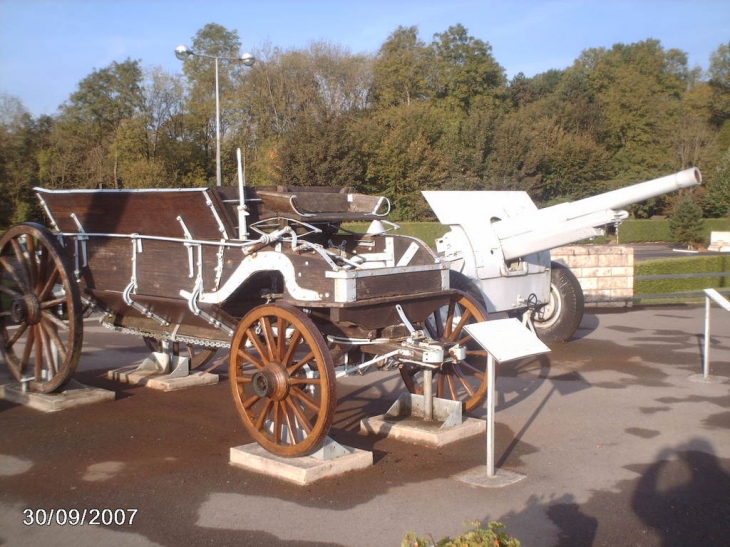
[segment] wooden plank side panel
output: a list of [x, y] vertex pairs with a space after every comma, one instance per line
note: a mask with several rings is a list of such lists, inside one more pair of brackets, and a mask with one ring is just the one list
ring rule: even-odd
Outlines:
[[367, 301], [367, 299], [403, 295], [403, 299], [407, 300], [409, 294], [418, 293], [438, 292], [442, 291], [441, 282], [441, 271], [436, 269], [431, 271], [411, 272], [407, 273], [359, 278], [356, 282], [356, 300], [361, 301]]
[[[132, 273], [132, 267], [133, 245], [131, 239], [119, 238], [90, 237], [87, 241], [87, 253], [88, 263], [87, 267], [81, 269], [83, 283], [90, 288], [99, 288], [112, 291], [122, 292], [131, 281]], [[79, 246], [79, 262], [83, 265], [83, 254]]]
[[[131, 234], [136, 233], [161, 237], [183, 238], [185, 234], [177, 216], [182, 218], [194, 239], [219, 239], [223, 237], [211, 207], [206, 204], [205, 188], [191, 190], [135, 191], [114, 190], [86, 191], [43, 191], [39, 193], [47, 204], [61, 231], [66, 232], [78, 232], [78, 227], [71, 215], [75, 215], [86, 233]], [[233, 228], [227, 220], [227, 213], [217, 210], [228, 232], [232, 232]], [[213, 207], [223, 207], [213, 200]]]

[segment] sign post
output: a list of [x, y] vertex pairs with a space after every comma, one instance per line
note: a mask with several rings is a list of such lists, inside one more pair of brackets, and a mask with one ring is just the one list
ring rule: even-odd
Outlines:
[[458, 477], [461, 481], [482, 486], [504, 486], [521, 480], [524, 475], [495, 470], [495, 437], [494, 433], [496, 364], [527, 357], [547, 353], [551, 350], [530, 330], [516, 318], [482, 322], [464, 327], [470, 336], [480, 344], [488, 353], [487, 370], [488, 379], [487, 404], [488, 409], [486, 442], [487, 446], [486, 466], [480, 466], [464, 473]]

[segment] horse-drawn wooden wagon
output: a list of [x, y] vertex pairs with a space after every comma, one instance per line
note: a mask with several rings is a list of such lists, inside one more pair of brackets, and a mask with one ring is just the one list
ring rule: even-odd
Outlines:
[[[0, 239], [0, 330], [3, 358], [18, 381], [35, 391], [50, 392], [60, 389], [73, 375], [82, 353], [83, 319], [92, 311], [100, 313], [103, 326], [143, 336], [149, 347], [187, 354], [191, 368], [201, 367], [220, 348], [229, 348], [229, 380], [237, 409], [250, 435], [269, 451], [285, 457], [314, 453], [324, 442], [336, 413], [336, 376], [370, 368], [399, 369], [407, 390], [422, 394], [426, 377], [435, 396], [461, 401], [466, 411], [479, 406], [487, 393], [486, 352], [464, 332], [465, 325], [487, 319], [485, 310], [471, 295], [449, 288], [449, 267], [422, 241], [382, 229], [390, 204], [383, 198], [361, 195], [348, 188], [257, 187], [244, 188], [216, 187], [179, 189], [35, 190], [50, 220], [51, 229], [32, 223], [13, 225]], [[341, 229], [345, 221], [371, 221], [366, 234]]]

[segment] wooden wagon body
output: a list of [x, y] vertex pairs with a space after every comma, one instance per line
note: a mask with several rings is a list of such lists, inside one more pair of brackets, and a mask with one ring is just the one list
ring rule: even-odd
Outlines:
[[[83, 315], [89, 310], [101, 312], [104, 326], [142, 335], [152, 349], [187, 346], [194, 368], [220, 348], [230, 348], [229, 369], [234, 401], [249, 432], [263, 446], [279, 455], [296, 456], [311, 453], [325, 441], [336, 406], [335, 377], [341, 374], [370, 367], [399, 368], [408, 390], [422, 393], [424, 370], [436, 375], [436, 396], [462, 400], [467, 411], [481, 403], [486, 392], [486, 356], [462, 329], [467, 324], [485, 319], [485, 312], [471, 296], [449, 288], [449, 268], [423, 241], [384, 230], [381, 220], [390, 208], [386, 199], [354, 193], [350, 188], [313, 188], [270, 187], [246, 188], [242, 200], [237, 187], [210, 188], [36, 191], [50, 221], [51, 230], [35, 224], [15, 225], [0, 240], [0, 263], [3, 275], [0, 321], [3, 356], [18, 379], [37, 391], [55, 391], [71, 378], [80, 357]], [[340, 229], [344, 221], [372, 221], [365, 234]]]

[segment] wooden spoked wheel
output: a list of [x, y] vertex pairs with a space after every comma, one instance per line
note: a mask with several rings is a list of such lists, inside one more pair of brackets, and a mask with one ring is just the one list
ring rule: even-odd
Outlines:
[[80, 359], [83, 340], [83, 316], [79, 288], [66, 262], [63, 249], [56, 238], [49, 230], [38, 224], [27, 223], [13, 226], [0, 238], [0, 350], [13, 375], [20, 381], [27, 381], [31, 390], [44, 393], [49, 393], [63, 386], [73, 375]]
[[289, 457], [305, 456], [317, 450], [323, 444], [333, 421], [336, 403], [334, 366], [324, 339], [312, 321], [301, 311], [289, 305], [276, 303], [259, 306], [246, 315], [238, 325], [231, 346], [229, 368], [234, 401], [246, 428], [258, 443], [274, 454]]
[[[435, 383], [433, 392], [435, 397], [462, 401], [464, 411], [471, 411], [480, 406], [486, 397], [488, 384], [487, 369], [487, 353], [464, 329], [465, 325], [486, 321], [487, 313], [474, 297], [459, 291], [454, 291], [448, 305], [436, 309], [426, 320], [424, 328], [435, 341], [454, 342], [466, 347], [466, 358], [462, 361], [444, 363], [439, 369], [435, 370], [433, 376]], [[400, 370], [404, 382], [410, 393], [423, 394], [423, 367], [410, 363], [403, 363]]]
[[[217, 349], [213, 347], [200, 346], [192, 344], [177, 342], [172, 342], [172, 354], [175, 356], [187, 357], [190, 361], [189, 368], [193, 370], [205, 365], [215, 356]], [[159, 352], [163, 351], [163, 345], [160, 339], [146, 336], [143, 339], [146, 346], [151, 352]]]

